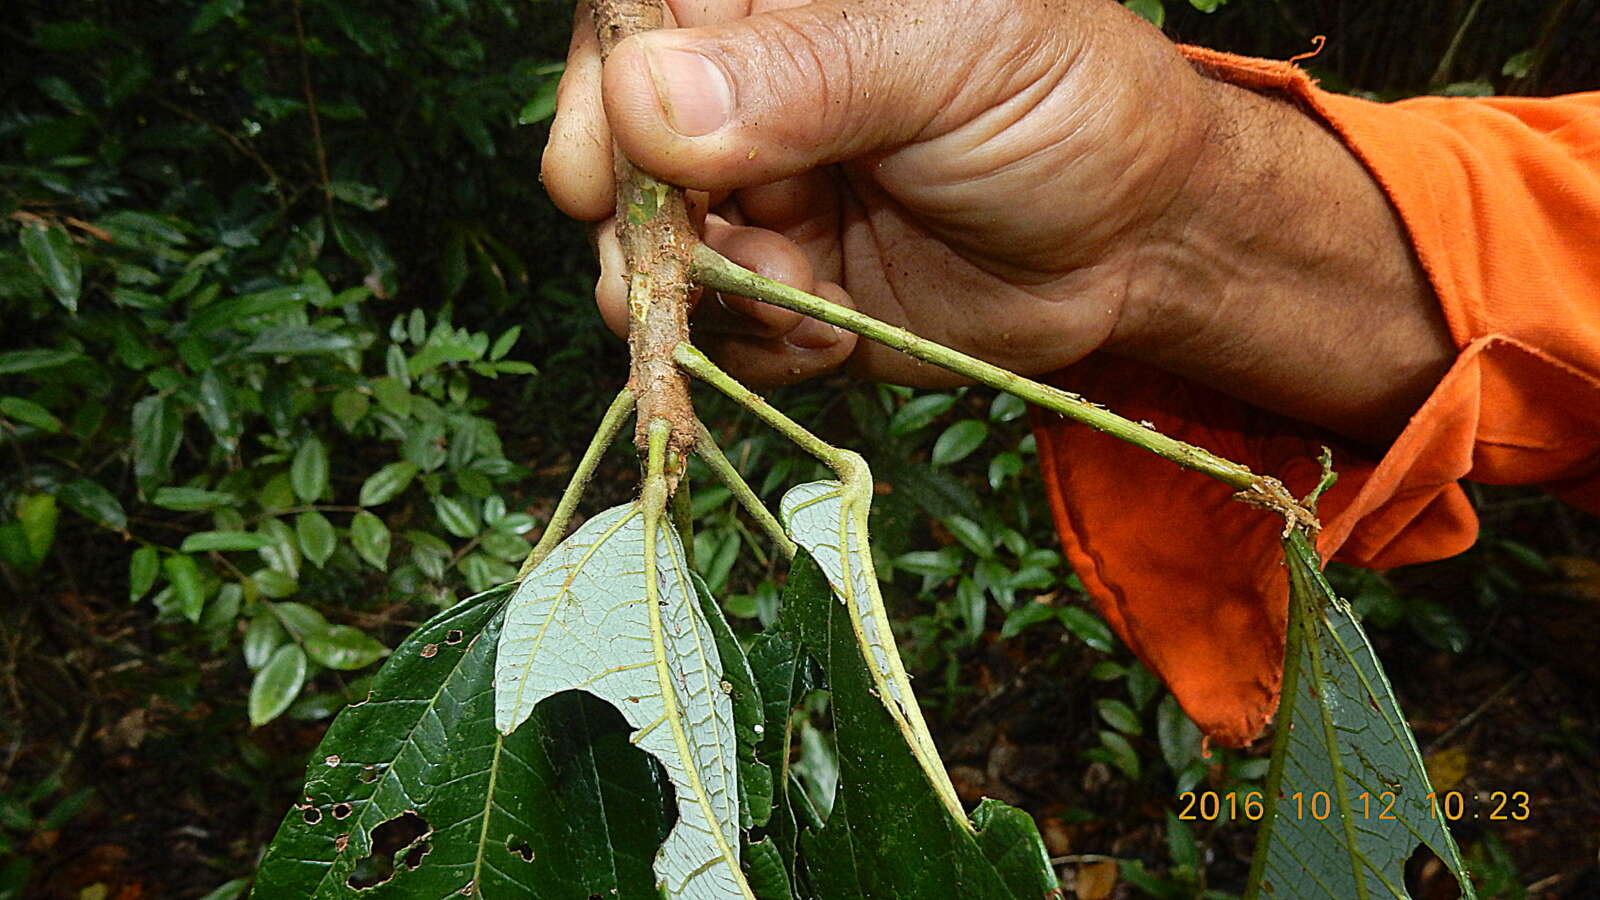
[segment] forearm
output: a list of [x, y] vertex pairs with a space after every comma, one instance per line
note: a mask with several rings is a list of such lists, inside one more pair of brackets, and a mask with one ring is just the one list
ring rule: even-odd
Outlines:
[[1190, 187], [1161, 220], [1147, 244], [1150, 253], [1129, 287], [1140, 313], [1108, 351], [1149, 362], [1287, 416], [1319, 425], [1364, 442], [1382, 445], [1397, 435], [1448, 367], [1455, 353], [1434, 295], [1402, 225], [1379, 185], [1344, 144], [1318, 121], [1289, 103], [1207, 80], [1204, 101], [1215, 105], [1213, 130], [1188, 182]]

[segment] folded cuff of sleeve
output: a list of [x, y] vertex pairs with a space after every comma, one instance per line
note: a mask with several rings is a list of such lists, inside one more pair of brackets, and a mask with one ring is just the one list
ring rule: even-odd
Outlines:
[[[1458, 349], [1457, 360], [1404, 431], [1376, 463], [1335, 446], [1339, 482], [1320, 500], [1322, 556], [1381, 569], [1455, 555], [1475, 541], [1478, 523], [1457, 480], [1543, 484], [1579, 505], [1600, 511], [1600, 315], [1573, 307], [1600, 295], [1600, 278], [1579, 245], [1567, 261], [1549, 233], [1585, 220], [1600, 224], [1600, 166], [1547, 147], [1550, 133], [1600, 144], [1600, 97], [1585, 99], [1589, 133], [1573, 136], [1573, 124], [1526, 100], [1474, 106], [1438, 100], [1382, 105], [1321, 92], [1293, 65], [1185, 48], [1186, 55], [1207, 74], [1251, 89], [1281, 92], [1325, 121], [1365, 163], [1398, 209], [1444, 309]], [[1038, 409], [1033, 418], [1048, 494], [1067, 556], [1109, 623], [1136, 654], [1167, 683], [1191, 718], [1217, 742], [1237, 747], [1254, 739], [1271, 719], [1280, 686], [1288, 590], [1280, 543], [1281, 519], [1233, 500], [1232, 488]], [[1319, 480], [1318, 455], [1328, 436], [1136, 362], [1093, 358], [1054, 375], [1055, 382], [1170, 435], [1279, 478], [1299, 496]], [[1560, 176], [1557, 188], [1530, 186], [1530, 168]], [[1526, 256], [1543, 237], [1543, 258]]]

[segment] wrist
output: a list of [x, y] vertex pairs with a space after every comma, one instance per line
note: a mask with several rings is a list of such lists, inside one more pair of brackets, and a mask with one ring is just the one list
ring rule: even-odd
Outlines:
[[1409, 237], [1381, 187], [1338, 136], [1290, 101], [1204, 78], [1205, 89], [1195, 96], [1208, 124], [1182, 190], [1150, 230], [1130, 283], [1127, 321], [1108, 351], [1154, 364], [1268, 409], [1379, 445], [1397, 434], [1446, 369], [1454, 351], [1429, 283], [1416, 260]]

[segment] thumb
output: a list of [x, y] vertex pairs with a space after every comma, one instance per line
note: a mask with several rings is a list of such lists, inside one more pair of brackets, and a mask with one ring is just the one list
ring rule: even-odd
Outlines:
[[607, 119], [620, 146], [636, 163], [674, 184], [705, 190], [724, 190], [772, 182], [817, 166], [879, 152], [943, 134], [1022, 91], [1069, 58], [1061, 34], [1071, 33], [1070, 22], [1032, 22], [1044, 4], [999, 0], [884, 2], [880, 0], [825, 0], [706, 27], [660, 30], [635, 36], [618, 45], [604, 66], [603, 89]]

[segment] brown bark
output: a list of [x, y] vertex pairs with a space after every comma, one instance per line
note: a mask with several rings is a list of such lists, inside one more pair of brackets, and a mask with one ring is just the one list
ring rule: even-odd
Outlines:
[[[670, 422], [669, 457], [684, 458], [695, 442], [695, 423], [686, 376], [672, 359], [674, 346], [688, 339], [689, 273], [691, 255], [698, 238], [689, 220], [683, 191], [636, 169], [619, 149], [615, 151], [618, 232], [629, 274], [629, 337], [632, 365], [629, 384], [638, 398], [636, 444], [645, 453], [649, 423], [661, 417]], [[664, 17], [661, 0], [594, 0], [594, 16], [603, 59], [628, 35], [661, 27]]]

